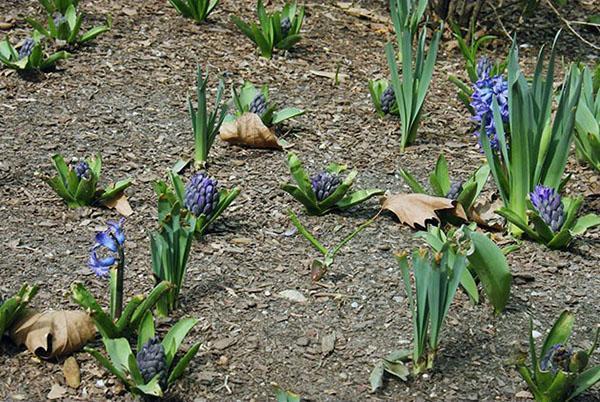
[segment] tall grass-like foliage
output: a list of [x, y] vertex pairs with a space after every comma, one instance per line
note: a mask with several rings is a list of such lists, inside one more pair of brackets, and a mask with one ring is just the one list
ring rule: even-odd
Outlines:
[[207, 106], [207, 101], [206, 92], [208, 80], [208, 71], [205, 78], [203, 78], [202, 69], [198, 65], [197, 72], [197, 94], [198, 106], [195, 110], [191, 100], [192, 99], [188, 99], [188, 108], [193, 127], [195, 149], [194, 152], [195, 165], [202, 168], [207, 162], [209, 151], [214, 141], [225, 118], [227, 111], [227, 104], [221, 104], [221, 100], [224, 89], [224, 81], [220, 79], [215, 100], [214, 109], [209, 113]]
[[[390, 9], [392, 13], [392, 19], [396, 15], [401, 31], [409, 31], [413, 36], [417, 34], [419, 22], [420, 23], [428, 5], [428, 0], [390, 0]], [[394, 21], [396, 32], [398, 32], [398, 27]]]
[[[414, 142], [420, 122], [425, 98], [431, 81], [441, 33], [441, 29], [434, 34], [427, 53], [425, 49], [426, 27], [422, 29], [416, 42], [416, 51], [413, 55], [412, 43], [416, 33], [416, 25], [413, 32], [412, 22], [409, 26], [407, 21], [417, 17], [408, 17], [405, 9], [399, 7], [398, 3], [406, 3], [399, 0], [390, 0], [391, 15], [396, 33], [396, 38], [400, 53], [402, 64], [402, 79], [400, 78], [398, 64], [394, 47], [391, 42], [387, 44], [385, 50], [389, 67], [391, 71], [391, 81], [394, 91], [401, 121], [401, 151]], [[406, 29], [408, 25], [411, 29]]]
[[[482, 131], [480, 141], [504, 205], [503, 211], [507, 214], [512, 214], [527, 223], [528, 196], [539, 184], [559, 190], [564, 185], [563, 176], [571, 143], [573, 139], [575, 114], [581, 90], [581, 79], [570, 79], [576, 67], [572, 66], [563, 83], [559, 101], [554, 118], [552, 117], [555, 47], [558, 34], [553, 44], [546, 73], [542, 73], [545, 53], [544, 47], [540, 51], [535, 71], [530, 83], [519, 68], [517, 43], [514, 41], [509, 54], [508, 69], [508, 95], [509, 115], [508, 132], [503, 124], [501, 113], [495, 98], [491, 101], [498, 145], [498, 150], [493, 149], [490, 143], [490, 138]], [[513, 225], [509, 228], [513, 235], [521, 235], [523, 230]]]
[[[600, 172], [600, 90], [594, 91], [594, 80], [593, 73], [585, 66], [581, 71], [583, 81], [582, 88], [582, 92], [576, 115], [576, 130], [575, 139], [578, 155], [592, 167]], [[579, 70], [574, 70], [578, 72], [571, 77], [573, 78], [579, 76]], [[600, 70], [597, 68], [597, 75]]]
[[178, 12], [186, 18], [190, 18], [199, 23], [205, 21], [208, 17], [214, 10], [219, 3], [219, 0], [168, 0]]

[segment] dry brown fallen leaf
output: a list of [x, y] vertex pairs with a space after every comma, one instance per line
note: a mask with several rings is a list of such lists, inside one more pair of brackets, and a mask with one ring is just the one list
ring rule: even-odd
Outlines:
[[440, 223], [440, 218], [437, 213], [446, 212], [462, 220], [466, 221], [467, 217], [461, 205], [454, 201], [445, 198], [432, 196], [425, 194], [405, 194], [401, 193], [387, 195], [382, 198], [382, 208], [390, 211], [394, 213], [402, 223], [406, 223], [413, 228], [425, 229], [428, 223]]
[[489, 197], [483, 197], [475, 202], [469, 211], [469, 215], [472, 221], [476, 222], [481, 227], [487, 228], [491, 230], [500, 231], [504, 230], [504, 219], [493, 211], [495, 211], [503, 206], [502, 198], [494, 198], [487, 196]]
[[65, 360], [63, 367], [63, 374], [65, 378], [65, 383], [70, 387], [75, 389], [79, 387], [81, 380], [80, 373], [80, 369], [76, 359], [72, 355]]
[[110, 209], [114, 209], [123, 216], [127, 217], [133, 214], [133, 211], [129, 203], [126, 195], [122, 193], [120, 196], [107, 200], [103, 204]]
[[25, 345], [29, 351], [42, 358], [46, 359], [69, 354], [82, 348], [86, 343], [94, 338], [96, 333], [95, 325], [87, 313], [80, 311], [48, 311], [40, 313], [33, 310], [28, 310], [22, 319], [13, 326], [10, 334], [13, 341], [18, 345]]
[[233, 122], [225, 123], [220, 127], [220, 138], [224, 141], [234, 144], [259, 148], [278, 149], [282, 149], [277, 138], [274, 133], [274, 129], [270, 129], [265, 126], [259, 116], [253, 113], [246, 113]]

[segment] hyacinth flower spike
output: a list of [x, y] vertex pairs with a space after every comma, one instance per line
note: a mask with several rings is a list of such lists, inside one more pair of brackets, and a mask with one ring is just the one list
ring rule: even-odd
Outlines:
[[530, 364], [527, 364], [527, 354], [521, 352], [516, 359], [516, 369], [527, 384], [536, 401], [543, 402], [559, 402], [571, 400], [584, 392], [600, 380], [600, 366], [589, 367], [590, 359], [598, 344], [598, 339], [600, 332], [600, 328], [596, 329], [595, 339], [591, 347], [586, 350], [575, 350], [567, 344], [573, 331], [575, 316], [570, 312], [565, 310], [558, 318], [544, 340], [541, 350], [538, 355], [533, 336], [533, 321], [530, 317], [529, 354]]
[[107, 315], [83, 284], [74, 283], [71, 288], [74, 301], [92, 313], [91, 316], [103, 338], [116, 338], [132, 331], [136, 328], [146, 312], [153, 308], [163, 294], [173, 287], [171, 283], [164, 281], [160, 283], [145, 297], [141, 295], [134, 296], [123, 310], [125, 255], [125, 248], [126, 236], [123, 228], [124, 218], [117, 222], [109, 221], [106, 230], [96, 234], [94, 243], [90, 251], [88, 266], [96, 275], [102, 278], [109, 278], [110, 309]]
[[208, 228], [227, 208], [235, 199], [240, 194], [241, 190], [237, 187], [230, 190], [219, 188], [219, 184], [217, 180], [203, 171], [194, 174], [185, 185], [180, 176], [170, 170], [169, 175], [171, 183], [171, 188], [164, 181], [159, 181], [155, 183], [155, 191], [159, 198], [159, 220], [164, 222], [164, 218], [169, 215], [175, 203], [177, 203], [188, 211], [194, 218], [195, 231], [197, 236], [202, 236]]
[[358, 173], [356, 170], [352, 170], [343, 180], [340, 175], [347, 167], [335, 164], [332, 164], [324, 171], [310, 177], [303, 168], [300, 159], [293, 153], [288, 153], [288, 166], [294, 179], [297, 184], [285, 183], [281, 185], [282, 189], [291, 195], [305, 206], [307, 213], [311, 215], [323, 215], [335, 209], [344, 210], [363, 202], [374, 196], [383, 194], [384, 190], [374, 189], [361, 190], [350, 193], [348, 193], [355, 180]]
[[389, 115], [393, 115], [398, 116], [399, 114], [396, 98], [393, 86], [385, 79], [381, 79], [377, 80], [369, 80], [369, 90], [373, 104], [377, 113], [382, 117]]
[[583, 202], [581, 197], [573, 199], [561, 196], [555, 189], [539, 184], [529, 196], [529, 207], [527, 213], [529, 220], [533, 225], [532, 227], [520, 217], [511, 210], [505, 207], [500, 209], [496, 212], [522, 230], [530, 239], [545, 244], [552, 249], [562, 249], [568, 246], [574, 236], [583, 234], [590, 228], [600, 225], [600, 217], [593, 213], [577, 218], [577, 214]]
[[190, 318], [185, 318], [178, 321], [161, 340], [156, 334], [154, 320], [150, 312], [147, 312], [140, 323], [138, 330], [137, 345], [137, 353], [133, 353], [129, 341], [125, 338], [109, 339], [104, 337], [103, 342], [108, 358], [97, 350], [86, 347], [85, 351], [89, 353], [104, 367], [122, 381], [127, 391], [133, 394], [145, 397], [163, 397], [165, 393], [183, 373], [198, 351], [201, 343], [194, 343], [187, 352], [176, 360], [176, 356], [185, 337], [196, 324], [198, 320]]

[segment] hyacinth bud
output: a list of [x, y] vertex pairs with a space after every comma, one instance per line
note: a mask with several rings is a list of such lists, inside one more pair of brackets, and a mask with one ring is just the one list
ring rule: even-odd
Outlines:
[[564, 222], [565, 214], [560, 194], [552, 188], [541, 185], [538, 185], [532, 193], [530, 193], [530, 199], [536, 211], [544, 222], [551, 228], [553, 232], [558, 232], [561, 228]]
[[477, 74], [478, 80], [489, 78], [492, 68], [493, 67], [491, 61], [486, 56], [479, 58], [478, 62], [477, 63]]
[[86, 161], [82, 160], [78, 162], [77, 162], [73, 168], [77, 176], [80, 180], [88, 180], [90, 177], [91, 171], [89, 165]]
[[327, 172], [322, 172], [318, 174], [311, 177], [311, 185], [314, 192], [318, 201], [322, 201], [331, 195], [337, 188], [342, 182], [341, 178], [338, 175]]
[[136, 359], [139, 369], [146, 384], [154, 378], [158, 373], [159, 377], [159, 385], [164, 392], [167, 388], [167, 381], [168, 377], [166, 357], [164, 348], [157, 336], [148, 340], [137, 353]]
[[460, 181], [453, 181], [452, 180], [450, 189], [446, 195], [446, 198], [453, 200], [456, 200], [462, 191], [463, 189], [463, 182], [459, 180]]
[[382, 94], [380, 100], [381, 107], [382, 111], [386, 114], [390, 113], [396, 101], [394, 89], [392, 85], [388, 85], [388, 86]]
[[284, 37], [286, 37], [288, 35], [291, 28], [291, 22], [290, 18], [286, 17], [280, 21], [280, 25], [283, 38]]
[[267, 109], [267, 105], [266, 98], [262, 93], [258, 93], [252, 101], [249, 106], [249, 112], [254, 113], [259, 115], [263, 115], [266, 111]]
[[31, 38], [27, 38], [20, 47], [18, 55], [19, 59], [20, 60], [31, 55], [32, 52], [35, 45], [35, 41]]
[[54, 15], [53, 22], [56, 28], [57, 28], [64, 23], [68, 22], [67, 21], [67, 18], [60, 13], [55, 13]]
[[186, 208], [196, 216], [205, 215], [208, 217], [214, 212], [219, 203], [218, 181], [215, 179], [210, 177], [203, 172], [201, 172], [194, 175], [186, 185], [185, 190], [185, 198], [184, 203]]
[[559, 370], [567, 372], [569, 371], [569, 366], [573, 353], [571, 348], [568, 348], [562, 344], [555, 344], [550, 348], [546, 354], [542, 359], [540, 363], [540, 369], [544, 371], [550, 371], [555, 373]]

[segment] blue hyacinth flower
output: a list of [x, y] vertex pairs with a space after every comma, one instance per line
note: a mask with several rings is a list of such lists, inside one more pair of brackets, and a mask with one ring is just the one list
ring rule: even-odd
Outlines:
[[120, 252], [124, 246], [125, 240], [125, 235], [122, 227], [124, 220], [123, 218], [118, 222], [111, 221], [107, 223], [108, 227], [105, 231], [97, 233], [95, 237], [95, 242], [91, 249], [88, 265], [95, 274], [101, 277], [105, 277], [108, 275], [110, 268], [118, 262]]

